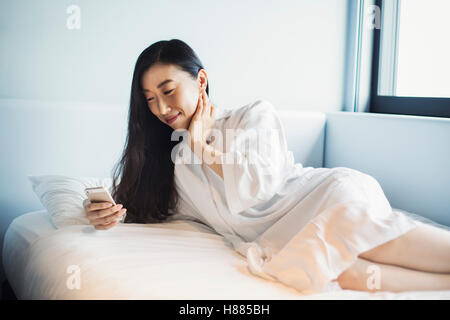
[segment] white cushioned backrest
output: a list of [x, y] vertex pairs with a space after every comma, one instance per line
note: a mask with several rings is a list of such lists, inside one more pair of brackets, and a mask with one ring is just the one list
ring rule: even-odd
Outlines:
[[277, 109], [284, 127], [289, 150], [293, 152], [296, 163], [302, 163], [303, 167], [323, 167], [323, 158], [325, 131], [326, 115], [324, 112], [306, 111], [299, 111], [284, 109]]

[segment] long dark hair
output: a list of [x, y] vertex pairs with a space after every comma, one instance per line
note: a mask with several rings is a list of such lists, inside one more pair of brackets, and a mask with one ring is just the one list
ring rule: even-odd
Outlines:
[[[152, 223], [163, 222], [176, 212], [178, 201], [178, 195], [175, 184], [174, 173], [174, 164], [171, 158], [172, 149], [180, 141], [171, 141], [171, 136], [174, 129], [163, 123], [149, 110], [141, 84], [141, 78], [143, 73], [156, 63], [171, 64], [177, 66], [191, 75], [192, 79], [197, 79], [198, 71], [204, 68], [196, 53], [184, 42], [178, 39], [173, 39], [155, 42], [144, 50], [138, 57], [134, 70], [131, 89], [130, 106], [128, 116], [128, 131], [124, 149], [121, 159], [113, 169], [112, 196], [116, 202], [121, 204], [128, 210], [124, 223]], [[205, 89], [209, 95], [209, 83]]]

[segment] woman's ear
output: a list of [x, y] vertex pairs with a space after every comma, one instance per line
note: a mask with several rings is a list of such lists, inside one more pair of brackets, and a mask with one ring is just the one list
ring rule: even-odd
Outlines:
[[200, 68], [198, 76], [199, 86], [199, 92], [203, 90], [206, 90], [207, 84], [207, 75], [205, 70]]

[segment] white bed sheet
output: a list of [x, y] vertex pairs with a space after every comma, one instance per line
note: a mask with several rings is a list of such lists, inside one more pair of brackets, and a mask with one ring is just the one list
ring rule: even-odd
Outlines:
[[[336, 291], [310, 295], [305, 295], [285, 285], [253, 276], [247, 269], [245, 258], [232, 250], [222, 238], [211, 229], [195, 221], [179, 220], [162, 224], [121, 224], [107, 231], [97, 231], [89, 226], [74, 226], [56, 230], [44, 209], [19, 216], [10, 225], [5, 235], [3, 254], [3, 262], [7, 278], [19, 299], [202, 299], [206, 300], [225, 299], [369, 299], [450, 299], [450, 291], [419, 291], [398, 293], [386, 292], [370, 293], [336, 288]], [[80, 288], [69, 289], [66, 282], [75, 275], [67, 269], [73, 265], [80, 270]]]

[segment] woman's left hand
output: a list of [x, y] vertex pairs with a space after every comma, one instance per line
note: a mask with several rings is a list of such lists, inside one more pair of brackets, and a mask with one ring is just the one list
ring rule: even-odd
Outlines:
[[192, 150], [196, 146], [203, 147], [206, 143], [206, 139], [210, 133], [213, 127], [214, 121], [214, 107], [209, 100], [206, 92], [203, 88], [200, 93], [197, 106], [196, 111], [192, 117], [188, 130], [188, 138], [189, 144]]

